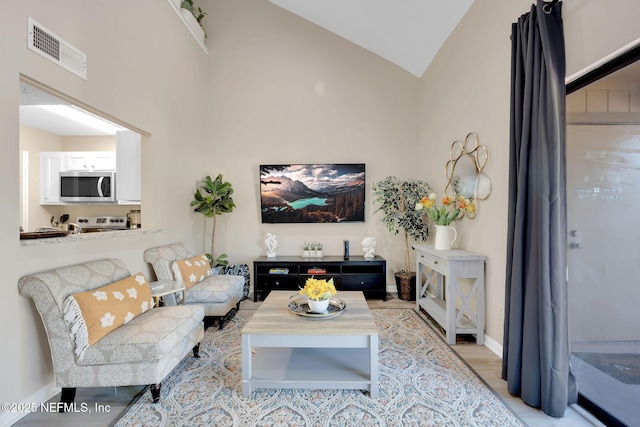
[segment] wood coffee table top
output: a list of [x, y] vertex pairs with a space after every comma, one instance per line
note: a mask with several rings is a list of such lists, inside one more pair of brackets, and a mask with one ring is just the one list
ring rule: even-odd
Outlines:
[[325, 319], [300, 316], [290, 311], [288, 307], [288, 303], [290, 296], [298, 294], [294, 291], [272, 291], [247, 323], [242, 330], [242, 334], [259, 335], [329, 335], [333, 336], [344, 335], [378, 335], [378, 330], [362, 292], [358, 291], [341, 291], [335, 296], [346, 304], [344, 311], [337, 316]]

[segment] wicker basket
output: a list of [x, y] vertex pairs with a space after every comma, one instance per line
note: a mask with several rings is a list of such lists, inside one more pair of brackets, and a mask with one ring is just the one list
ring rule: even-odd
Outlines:
[[395, 275], [396, 285], [397, 285], [398, 297], [403, 300], [410, 301], [415, 301], [416, 297], [416, 274], [412, 273], [409, 275], [402, 273], [398, 273]]

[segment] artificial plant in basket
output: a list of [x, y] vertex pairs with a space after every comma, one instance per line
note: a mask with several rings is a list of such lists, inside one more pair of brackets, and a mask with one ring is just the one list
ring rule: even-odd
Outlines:
[[[429, 235], [429, 228], [425, 220], [424, 212], [415, 210], [416, 204], [420, 202], [424, 194], [430, 194], [433, 190], [427, 182], [418, 180], [401, 180], [391, 175], [373, 185], [374, 202], [380, 205], [375, 212], [381, 211], [383, 215], [381, 220], [388, 230], [396, 235], [402, 230], [405, 245], [402, 270], [395, 273], [399, 296], [403, 299], [412, 299], [412, 295], [407, 295], [399, 285], [404, 281], [415, 282], [415, 272], [411, 271], [410, 260], [411, 239], [418, 242], [425, 241]], [[415, 293], [415, 285], [410, 288]]]
[[[211, 250], [210, 254], [213, 255], [216, 220], [216, 216], [232, 212], [236, 205], [232, 199], [233, 189], [230, 183], [223, 180], [222, 174], [218, 174], [216, 178], [212, 180], [210, 176], [206, 176], [202, 182], [199, 188], [197, 188], [194, 194], [194, 199], [190, 204], [191, 207], [195, 207], [194, 211], [202, 214], [209, 218], [213, 218], [213, 222], [211, 232]], [[217, 265], [223, 265], [226, 260], [226, 254], [221, 254], [216, 260]], [[224, 262], [218, 263], [219, 259]]]

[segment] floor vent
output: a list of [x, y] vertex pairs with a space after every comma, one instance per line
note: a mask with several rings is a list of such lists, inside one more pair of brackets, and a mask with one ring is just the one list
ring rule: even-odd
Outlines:
[[85, 54], [29, 17], [28, 20], [28, 48], [48, 59], [56, 63], [67, 70], [86, 80], [87, 66], [87, 58]]

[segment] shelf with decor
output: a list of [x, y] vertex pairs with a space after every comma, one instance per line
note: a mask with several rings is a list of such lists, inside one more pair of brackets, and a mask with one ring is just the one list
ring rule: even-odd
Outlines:
[[307, 279], [311, 277], [328, 280], [332, 278], [338, 292], [342, 290], [363, 291], [367, 298], [380, 298], [386, 301], [386, 260], [378, 256], [371, 258], [365, 258], [361, 256], [353, 256], [346, 260], [341, 256], [326, 256], [322, 258], [310, 258], [298, 256], [287, 256], [267, 257], [263, 256], [254, 260], [254, 301], [258, 301], [258, 295], [263, 299], [273, 290], [287, 290], [296, 291], [304, 286]]
[[182, 0], [166, 0], [170, 5], [174, 11], [187, 28], [192, 35], [196, 41], [207, 54], [210, 52], [204, 42], [205, 35], [204, 31], [196, 19], [190, 11], [186, 9], [181, 8], [181, 4]]

